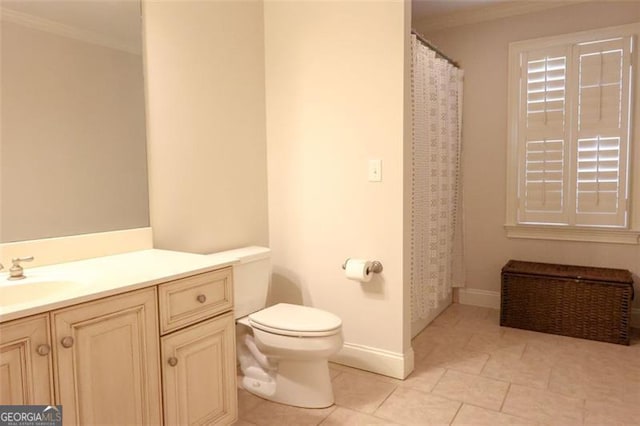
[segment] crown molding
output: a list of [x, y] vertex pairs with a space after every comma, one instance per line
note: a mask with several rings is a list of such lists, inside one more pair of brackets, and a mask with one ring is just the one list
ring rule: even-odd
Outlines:
[[6, 8], [7, 7], [0, 7], [1, 20], [29, 28], [84, 42], [122, 51], [133, 54], [140, 55], [141, 51], [140, 46], [136, 46], [108, 36], [94, 32], [67, 25], [54, 21]]
[[477, 23], [531, 13], [582, 3], [589, 2], [595, 0], [566, 0], [564, 1], [508, 1], [491, 5], [461, 10], [456, 12], [426, 17], [421, 19], [417, 19], [415, 27], [424, 32], [436, 31], [448, 28]]

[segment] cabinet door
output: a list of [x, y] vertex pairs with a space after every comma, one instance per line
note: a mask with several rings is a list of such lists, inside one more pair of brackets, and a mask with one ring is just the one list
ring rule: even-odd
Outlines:
[[237, 400], [235, 346], [235, 325], [232, 312], [168, 335], [162, 338], [162, 361], [165, 417], [165, 425], [175, 425], [232, 424], [237, 418]]
[[158, 326], [155, 287], [107, 298], [52, 312], [58, 403], [63, 405], [65, 425], [137, 425], [161, 423], [161, 400]]
[[0, 405], [52, 405], [54, 401], [52, 365], [48, 314], [45, 314], [0, 324]]

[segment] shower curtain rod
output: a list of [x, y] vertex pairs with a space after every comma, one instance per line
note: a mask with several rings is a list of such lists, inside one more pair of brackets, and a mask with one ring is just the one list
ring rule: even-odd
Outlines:
[[416, 38], [432, 50], [440, 57], [448, 62], [456, 68], [461, 69], [457, 62], [453, 60], [445, 54], [419, 33], [412, 28], [411, 33], [416, 36]]

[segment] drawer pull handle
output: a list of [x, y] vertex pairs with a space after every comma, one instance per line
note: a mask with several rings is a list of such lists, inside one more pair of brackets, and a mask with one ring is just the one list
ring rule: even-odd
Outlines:
[[170, 357], [168, 360], [168, 364], [173, 367], [175, 367], [178, 363], [178, 359], [175, 357]]
[[197, 301], [200, 303], [205, 303], [207, 298], [206, 297], [204, 294], [199, 294], [197, 297]]
[[48, 355], [50, 352], [51, 347], [47, 344], [42, 344], [37, 347], [36, 351], [39, 355], [44, 356]]
[[70, 348], [73, 346], [74, 342], [74, 338], [70, 336], [67, 336], [62, 339], [61, 338], [61, 343], [64, 348]]

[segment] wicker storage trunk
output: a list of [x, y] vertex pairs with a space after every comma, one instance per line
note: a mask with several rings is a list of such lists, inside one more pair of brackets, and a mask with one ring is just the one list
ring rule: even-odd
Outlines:
[[511, 327], [621, 344], [629, 344], [629, 336], [631, 301], [633, 297], [633, 280], [630, 272], [626, 270], [539, 263], [510, 260], [502, 269], [501, 302], [500, 326]]

